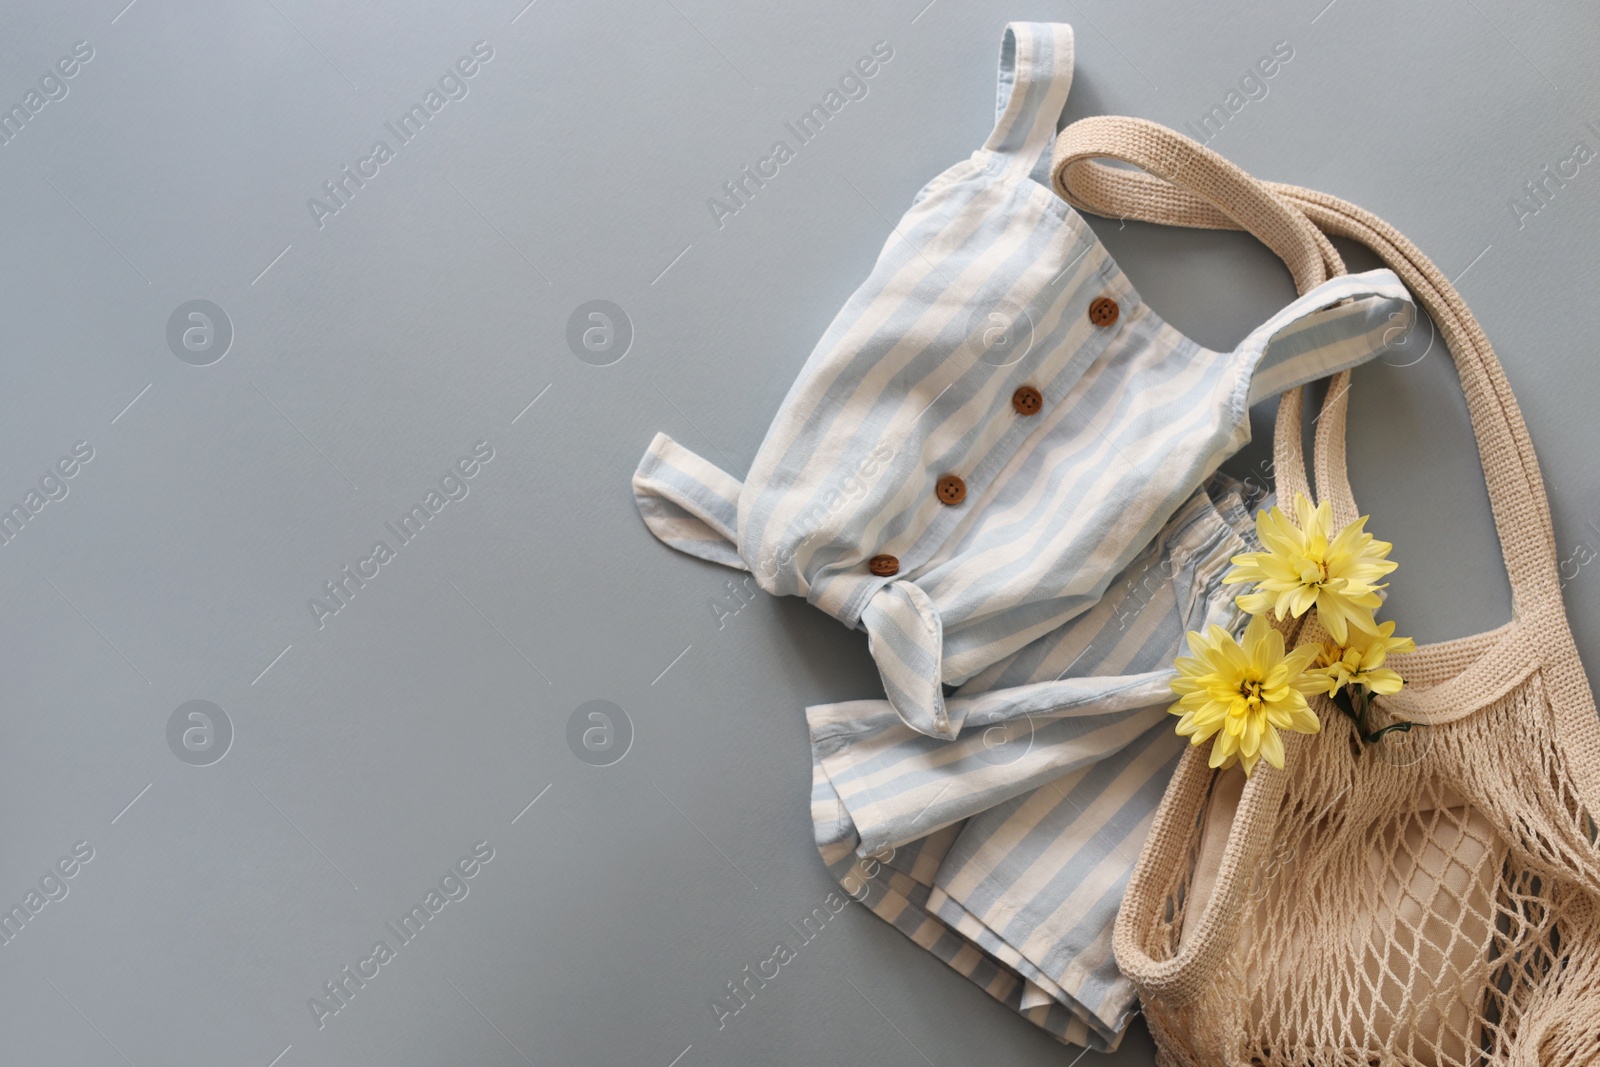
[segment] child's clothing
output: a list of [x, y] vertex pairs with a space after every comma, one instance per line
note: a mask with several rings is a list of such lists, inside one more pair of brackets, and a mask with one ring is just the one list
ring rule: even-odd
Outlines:
[[943, 742], [910, 730], [883, 699], [809, 707], [814, 762], [812, 812], [819, 850], [845, 891], [990, 993], [1060, 1039], [1103, 1049], [1116, 1047], [1137, 1000], [1111, 955], [1111, 932], [1124, 889], [1185, 740], [1173, 732], [1170, 683], [1186, 632], [1218, 624], [1236, 634], [1246, 620], [1221, 582], [1233, 554], [1259, 549], [1251, 518], [1258, 507], [1271, 505], [1220, 473], [1192, 496], [1092, 609], [969, 680], [949, 700], [966, 711], [965, 728], [955, 741]]
[[1398, 278], [1387, 270], [1337, 277], [1294, 301], [1226, 354], [1204, 349], [1159, 319], [1141, 299], [1081, 217], [1039, 180], [1072, 74], [1072, 34], [1065, 24], [1018, 24], [1007, 27], [1002, 48], [998, 123], [983, 148], [934, 179], [915, 198], [868, 277], [823, 336], [786, 397], [744, 483], [658, 433], [633, 478], [638, 507], [654, 534], [674, 548], [751, 572], [768, 593], [802, 595], [847, 625], [864, 629], [895, 713], [923, 734], [949, 739], [962, 727], [941, 693], [1084, 611], [1218, 465], [1249, 440], [1249, 404], [1369, 359], [1405, 333], [1416, 311]]

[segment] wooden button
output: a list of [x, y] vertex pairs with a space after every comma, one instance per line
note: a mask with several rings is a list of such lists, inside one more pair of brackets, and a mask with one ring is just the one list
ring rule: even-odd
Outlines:
[[953, 474], [947, 474], [939, 478], [936, 488], [936, 496], [943, 503], [947, 505], [959, 505], [966, 497], [966, 487], [963, 479]]
[[889, 554], [879, 554], [871, 558], [869, 562], [869, 568], [872, 574], [885, 577], [894, 575], [898, 572], [899, 564], [897, 557]]
[[1093, 300], [1089, 307], [1089, 317], [1091, 322], [1097, 326], [1108, 327], [1116, 323], [1120, 314], [1119, 304], [1113, 299], [1102, 296]]
[[1023, 416], [1032, 416], [1038, 413], [1042, 408], [1042, 395], [1035, 387], [1025, 385], [1018, 388], [1014, 393], [1012, 399], [1012, 404], [1016, 412]]

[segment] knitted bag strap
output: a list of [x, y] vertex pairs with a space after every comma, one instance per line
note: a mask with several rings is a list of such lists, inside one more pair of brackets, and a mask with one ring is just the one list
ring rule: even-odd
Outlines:
[[[1434, 321], [1460, 373], [1513, 596], [1513, 614], [1519, 617], [1561, 607], [1555, 538], [1543, 482], [1522, 415], [1494, 351], [1462, 298], [1439, 269], [1409, 240], [1377, 216], [1328, 194], [1287, 184], [1257, 182], [1219, 156], [1182, 135], [1143, 119], [1100, 116], [1075, 123], [1059, 135], [1051, 173], [1056, 191], [1076, 207], [1098, 214], [1189, 227], [1248, 230], [1285, 259], [1303, 292], [1305, 250], [1285, 242], [1281, 214], [1316, 230], [1319, 247], [1328, 245], [1324, 234], [1355, 240], [1371, 249], [1402, 279]], [[1330, 384], [1313, 444], [1319, 495], [1333, 503], [1337, 521], [1348, 522], [1357, 516], [1345, 463], [1344, 430], [1349, 394], [1344, 374]], [[1145, 167], [1157, 174], [1179, 173], [1168, 180], [1088, 162], [1089, 156], [1108, 156], [1144, 165], [1134, 154], [1148, 157], [1154, 144], [1167, 168]], [[1275, 448], [1288, 460], [1287, 473], [1304, 472], [1300, 435], [1282, 433], [1283, 407]], [[1237, 211], [1239, 178], [1251, 184], [1249, 200], [1260, 194], [1276, 201], [1279, 212]], [[1195, 171], [1210, 177], [1225, 175], [1235, 193], [1233, 201], [1221, 201], [1202, 184], [1182, 177]]]
[[[1051, 169], [1054, 190], [1077, 209], [1100, 215], [1197, 228], [1246, 230], [1272, 249], [1287, 264], [1298, 292], [1304, 294], [1329, 277], [1346, 273], [1344, 264], [1329, 240], [1298, 209], [1273, 195], [1269, 188], [1220, 155], [1161, 125], [1132, 117], [1098, 116], [1072, 123], [1057, 137]], [[1292, 500], [1295, 491], [1311, 494], [1301, 451], [1303, 388], [1287, 390], [1280, 400], [1274, 438], [1275, 478], [1281, 500]], [[1094, 161], [1110, 157], [1143, 169], [1135, 172]], [[1336, 375], [1333, 384], [1342, 393], [1348, 371]]]

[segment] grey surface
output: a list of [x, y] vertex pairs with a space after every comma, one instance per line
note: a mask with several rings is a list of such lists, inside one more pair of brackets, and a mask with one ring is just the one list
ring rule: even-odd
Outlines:
[[[1062, 19], [1078, 30], [1078, 73], [1066, 117], [1128, 112], [1177, 125], [1196, 118], [1278, 41], [1295, 57], [1212, 141], [1252, 173], [1335, 191], [1392, 220], [1459, 282], [1509, 369], [1552, 487], [1572, 621], [1587, 663], [1600, 663], [1600, 584], [1583, 562], [1600, 546], [1596, 416], [1600, 161], [1589, 163], [1521, 220], [1512, 200], [1581, 141], [1600, 151], [1596, 13], [1556, 3], [1109, 3], [744, 5], [703, 0], [418, 4], [73, 0], [0, 19], [0, 100], [20, 99], [79, 40], [95, 55], [0, 153], [5, 228], [0, 499], [16, 502], [80, 440], [94, 455], [1, 553], [4, 757], [0, 764], [0, 902], [15, 904], [79, 841], [94, 854], [0, 953], [0, 1063], [34, 1065], [667, 1064], [1063, 1064], [1075, 1057], [853, 904], [719, 1032], [710, 1002], [833, 889], [811, 844], [803, 706], [875, 692], [864, 640], [798, 600], [760, 597], [718, 623], [730, 573], [662, 548], [636, 518], [627, 478], [657, 428], [743, 475], [800, 364], [921, 183], [980, 144], [992, 119], [995, 55], [1006, 19]], [[1429, 641], [1495, 626], [1509, 611], [1458, 386], [1439, 346], [1357, 375], [1350, 443], [1358, 495], [1401, 562], [1391, 600], [1403, 629]], [[1155, 309], [1205, 344], [1227, 347], [1293, 295], [1283, 268], [1248, 238], [1093, 222]], [[720, 230], [705, 203], [879, 39], [895, 56], [854, 102]], [[480, 39], [495, 57], [320, 230], [306, 203]], [[306, 1004], [481, 840], [495, 858], [323, 1028]], [[307, 604], [482, 439], [495, 457], [320, 630]], [[596, 298], [624, 308], [635, 333], [624, 359], [597, 367], [568, 349], [568, 316]], [[634, 733], [625, 759], [597, 768], [568, 749], [568, 718], [592, 699], [624, 708]], [[235, 334], [223, 359], [196, 367], [168, 349], [168, 316], [192, 299], [222, 307]], [[168, 722], [195, 699], [220, 706], [233, 732], [224, 758], [189, 755]], [[1137, 1028], [1118, 1055], [1085, 1062], [1149, 1063], [1149, 1038]], [[1256, 444], [1232, 466], [1246, 472], [1267, 447], [1261, 411]]]

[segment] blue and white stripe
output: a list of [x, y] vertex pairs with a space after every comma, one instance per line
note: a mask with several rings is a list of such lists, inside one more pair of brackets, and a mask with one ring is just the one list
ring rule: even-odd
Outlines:
[[1258, 547], [1243, 486], [1219, 474], [1193, 495], [1093, 608], [974, 677], [950, 699], [970, 705], [962, 732], [950, 743], [926, 737], [903, 723], [884, 699], [808, 708], [813, 748], [812, 817], [822, 857], [848, 893], [995, 996], [1062, 1040], [1104, 1049], [1115, 1048], [1136, 1004], [1135, 991], [1114, 965], [1110, 937], [1120, 899], [1184, 741], [1173, 732], [1170, 683], [1185, 631], [1218, 624], [1238, 634], [1245, 620], [1222, 581], [1232, 555]]

